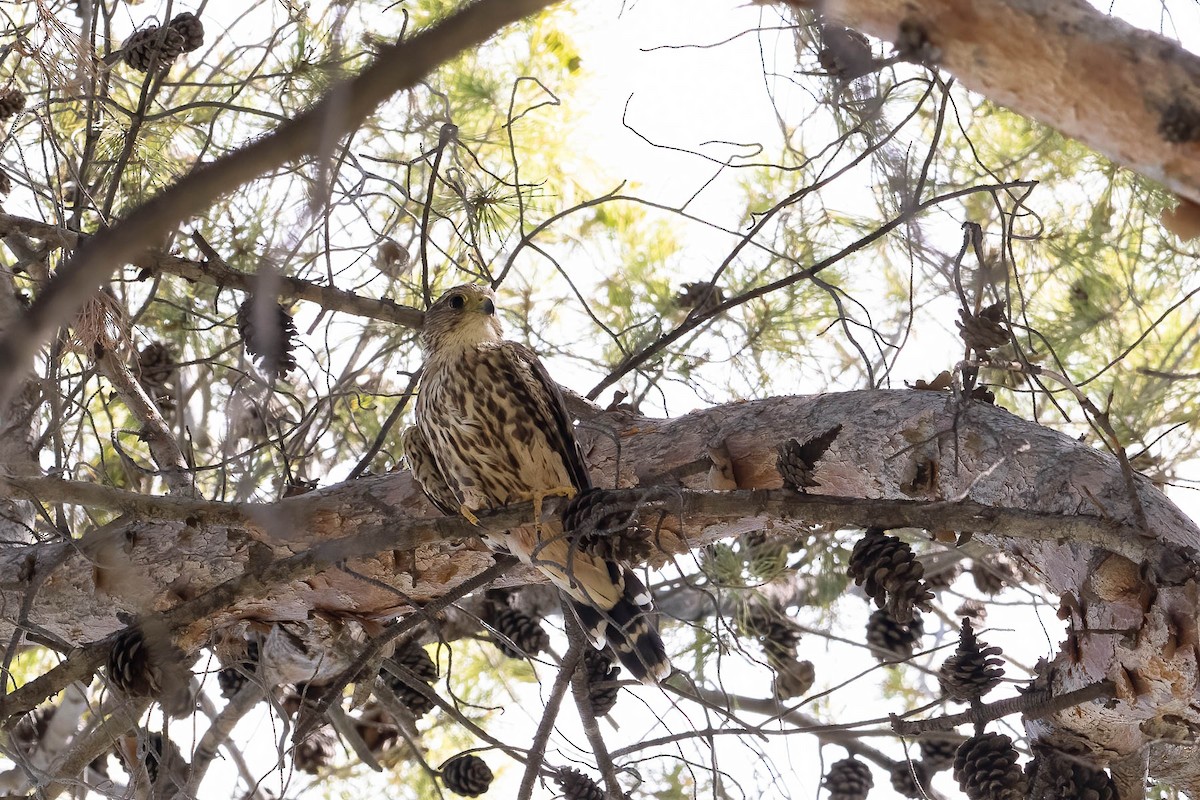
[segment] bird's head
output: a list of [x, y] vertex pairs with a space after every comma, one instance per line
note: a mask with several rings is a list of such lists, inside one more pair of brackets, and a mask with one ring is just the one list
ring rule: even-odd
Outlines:
[[464, 284], [448, 290], [432, 305], [426, 313], [421, 333], [421, 345], [427, 357], [436, 353], [447, 353], [467, 349], [482, 343], [501, 340], [502, 331], [500, 323], [496, 316], [495, 294], [489, 287], [473, 284]]

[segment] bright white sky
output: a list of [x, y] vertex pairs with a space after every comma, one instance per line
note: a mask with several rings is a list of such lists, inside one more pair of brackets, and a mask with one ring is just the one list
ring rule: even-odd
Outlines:
[[[618, 13], [619, 4], [593, 0], [574, 4], [579, 11], [570, 25], [580, 48], [588, 81], [580, 98], [588, 107], [577, 144], [593, 162], [612, 166], [614, 173], [637, 184], [641, 195], [670, 204], [682, 202], [714, 174], [712, 162], [651, 147], [621, 125], [622, 112], [628, 101], [628, 119], [646, 137], [661, 143], [701, 151], [719, 160], [749, 148], [727, 143], [778, 143], [779, 131], [763, 74], [763, 59], [785, 74], [791, 67], [775, 60], [790, 58], [791, 39], [788, 33], [743, 37], [719, 47], [646, 51], [655, 46], [714, 43], [763, 24], [776, 25], [772, 12], [726, 0], [637, 0]], [[991, 606], [989, 641], [1027, 665], [1052, 652], [1062, 626], [1045, 606], [1036, 622], [1024, 597], [1006, 596], [1012, 607]], [[673, 728], [703, 723], [703, 715], [691, 714], [689, 720], [671, 710], [658, 692], [643, 689], [636, 692], [647, 704], [645, 713], [639, 713], [637, 699], [625, 695], [618, 706], [622, 728], [617, 733], [604, 726], [613, 746], [663, 733], [662, 718]], [[1196, 50], [1200, 35], [1200, 6], [1186, 0], [1176, 0], [1163, 6], [1147, 0], [1120, 0], [1113, 11], [1142, 27], [1177, 33], [1186, 46]], [[786, 774], [783, 781], [792, 797], [816, 797], [820, 768], [812, 738], [796, 737], [789, 741], [777, 739], [761, 747]], [[803, 655], [816, 663], [819, 691], [874, 663], [859, 651], [809, 638]], [[823, 702], [821, 714], [838, 721], [870, 718], [897, 706], [878, 702], [877, 672]], [[729, 246], [729, 238], [692, 227], [688, 233], [695, 262], [678, 282], [703, 278], [711, 272]], [[252, 742], [246, 753], [252, 765], [265, 770], [274, 761], [276, 732], [265, 718], [246, 719], [235, 738]], [[538, 697], [531, 692], [525, 707], [508, 707], [491, 728], [496, 735], [516, 743], [527, 740], [540, 714]], [[717, 741], [718, 761], [749, 787], [765, 778], [752, 754], [729, 737]], [[701, 193], [692, 209], [702, 216], [734, 222], [726, 202], [737, 176], [731, 175]], [[549, 757], [552, 764], [580, 756], [566, 742], [585, 742], [569, 709]], [[735, 681], [748, 696], [768, 696], [771, 682], [764, 669], [744, 668]], [[869, 609], [851, 599], [838, 615], [837, 629], [858, 637]], [[519, 768], [505, 768], [488, 797], [514, 797]], [[233, 796], [233, 770], [220, 770], [221, 788], [211, 776], [206, 797]], [[341, 797], [359, 797], [374, 790], [374, 779], [363, 778]], [[300, 775], [288, 788], [288, 797], [318, 796], [300, 789], [308, 780]], [[1200, 512], [1194, 493], [1172, 493], [1189, 511]], [[587, 377], [562, 374], [559, 380], [580, 389], [588, 387]], [[890, 797], [890, 788], [878, 785], [885, 777], [877, 774], [873, 799]], [[209, 2], [207, 14], [225, 13], [224, 3]], [[840, 748], [828, 748], [827, 761], [843, 757]], [[957, 233], [946, 248], [952, 253], [958, 246]], [[153, 13], [149, 3], [130, 12]], [[944, 772], [937, 785], [950, 789]], [[176, 3], [176, 11], [194, 6], [190, 3]], [[799, 108], [779, 107], [785, 116]], [[1172, 9], [1164, 25], [1162, 8]], [[279, 793], [277, 781], [265, 785]], [[775, 79], [775, 94], [784, 95]], [[494, 766], [504, 759], [491, 755]]]

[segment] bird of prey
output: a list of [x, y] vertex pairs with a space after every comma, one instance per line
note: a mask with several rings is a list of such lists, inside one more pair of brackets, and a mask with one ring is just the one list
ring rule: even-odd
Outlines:
[[427, 311], [420, 339], [425, 358], [416, 407], [416, 423], [402, 433], [402, 445], [412, 473], [433, 504], [446, 515], [460, 514], [476, 523], [475, 513], [514, 503], [533, 500], [536, 518], [531, 523], [488, 537], [492, 547], [505, 548], [539, 570], [570, 597], [577, 617], [596, 648], [610, 643], [624, 666], [639, 680], [661, 681], [671, 670], [662, 642], [651, 619], [651, 595], [630, 568], [572, 546], [558, 523], [539, 523], [542, 500], [550, 495], [571, 497], [593, 488], [561, 392], [535, 354], [522, 344], [504, 340], [491, 288], [464, 284], [446, 291]]

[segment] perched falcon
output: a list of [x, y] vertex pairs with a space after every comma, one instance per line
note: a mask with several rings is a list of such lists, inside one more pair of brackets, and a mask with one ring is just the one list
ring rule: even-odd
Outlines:
[[[592, 487], [561, 392], [534, 353], [521, 344], [503, 340], [493, 292], [485, 286], [465, 285], [452, 288], [429, 307], [420, 338], [425, 358], [416, 408], [416, 424], [403, 431], [402, 445], [411, 470], [430, 500], [444, 513], [467, 515], [512, 503], [533, 500], [538, 511], [546, 496], [572, 496]], [[559, 522], [521, 526], [489, 538], [491, 545], [504, 548], [536, 567], [570, 597], [582, 625], [597, 648], [610, 642], [624, 666], [638, 679], [656, 681], [671, 672], [662, 642], [649, 616], [652, 599], [642, 583], [627, 567], [570, 546]]]

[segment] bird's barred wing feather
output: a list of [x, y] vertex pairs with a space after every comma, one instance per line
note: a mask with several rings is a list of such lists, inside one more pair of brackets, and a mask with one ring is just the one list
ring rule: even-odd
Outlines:
[[559, 387], [550, 376], [535, 353], [517, 342], [503, 341], [497, 348], [497, 353], [505, 367], [503, 373], [510, 383], [511, 392], [521, 401], [521, 408], [533, 417], [534, 423], [543, 431], [551, 448], [560, 455], [576, 489], [581, 492], [592, 487], [588, 470], [574, 435], [574, 428]]
[[[634, 573], [627, 568], [574, 548], [565, 536], [535, 543], [532, 560], [572, 597], [575, 613], [588, 636], [597, 647], [611, 646], [624, 666], [639, 680], [662, 680], [670, 671], [670, 663], [651, 616], [652, 602], [650, 594]], [[575, 488], [581, 493], [593, 488], [561, 391], [532, 351], [518, 343], [503, 342], [498, 349], [509, 366], [505, 370], [522, 408], [533, 416], [535, 423], [545, 434], [549, 444], [562, 458]]]
[[458, 513], [461, 501], [444, 476], [430, 447], [419, 427], [414, 425], [407, 428], [401, 435], [401, 444], [410, 469], [425, 494], [434, 506], [447, 515], [454, 515]]
[[593, 602], [583, 602], [573, 597], [572, 607], [578, 620], [590, 640], [599, 648], [609, 644], [621, 662], [636, 679], [657, 681], [665, 678], [671, 672], [670, 661], [651, 615], [653, 608], [651, 595], [633, 571], [607, 561], [608, 568], [614, 572], [613, 580], [622, 590], [622, 597], [610, 607], [604, 608]]

